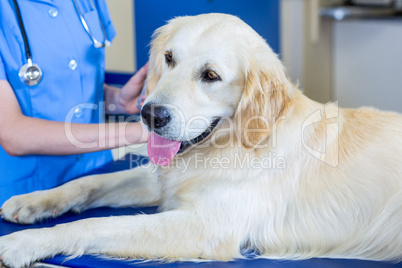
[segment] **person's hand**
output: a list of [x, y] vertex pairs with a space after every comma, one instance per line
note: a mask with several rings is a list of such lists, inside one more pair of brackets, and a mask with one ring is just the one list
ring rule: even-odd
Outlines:
[[145, 126], [140, 122], [131, 122], [127, 124], [126, 131], [126, 135], [125, 137], [127, 141], [126, 143], [130, 144], [134, 144], [145, 143], [147, 142], [150, 134]]
[[140, 94], [145, 82], [148, 67], [148, 63], [145, 65], [131, 77], [131, 78], [122, 88], [118, 96], [117, 102], [122, 105], [127, 114], [135, 114], [141, 112], [136, 105], [141, 97], [140, 106], [141, 107], [146, 97], [144, 93], [143, 95]]

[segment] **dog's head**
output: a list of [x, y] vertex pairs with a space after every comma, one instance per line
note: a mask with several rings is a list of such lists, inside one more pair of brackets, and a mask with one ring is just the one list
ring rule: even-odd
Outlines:
[[282, 64], [263, 39], [251, 28], [237, 17], [221, 14], [206, 14], [193, 17], [181, 17], [173, 19], [166, 25], [156, 30], [151, 45], [148, 79], [148, 97], [141, 111], [142, 121], [152, 133], [147, 147], [152, 161], [167, 166], [176, 153], [181, 153], [205, 139], [209, 139], [209, 135], [223, 119], [232, 121], [235, 136], [245, 148], [253, 148], [268, 139], [272, 125], [288, 110], [292, 101], [292, 86], [285, 76]]

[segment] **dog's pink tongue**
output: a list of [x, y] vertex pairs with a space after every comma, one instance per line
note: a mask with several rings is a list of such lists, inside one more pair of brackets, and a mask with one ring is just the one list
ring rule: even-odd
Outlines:
[[147, 143], [148, 153], [149, 157], [152, 163], [163, 166], [168, 166], [172, 160], [179, 150], [181, 143], [180, 141], [174, 141], [164, 138], [153, 133], [152, 132]]

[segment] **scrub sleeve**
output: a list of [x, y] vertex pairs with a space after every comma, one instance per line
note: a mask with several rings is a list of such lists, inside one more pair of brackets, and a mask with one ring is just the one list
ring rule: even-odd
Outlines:
[[0, 56], [0, 80], [6, 80], [6, 75], [5, 73], [3, 61], [1, 55]]

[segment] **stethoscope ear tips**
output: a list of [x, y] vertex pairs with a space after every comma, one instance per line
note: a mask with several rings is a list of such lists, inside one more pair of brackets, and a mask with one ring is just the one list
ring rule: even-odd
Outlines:
[[103, 44], [99, 42], [94, 42], [94, 47], [97, 48], [102, 48], [103, 46]]
[[30, 60], [28, 63], [24, 65], [20, 68], [19, 75], [21, 81], [25, 84], [29, 86], [33, 86], [38, 84], [41, 80], [43, 75], [41, 70], [39, 66], [37, 64], [33, 64]]
[[98, 49], [99, 48], [108, 47], [112, 44], [111, 43], [109, 40], [105, 40], [105, 42], [103, 43], [99, 42], [96, 40], [94, 40], [94, 47]]

